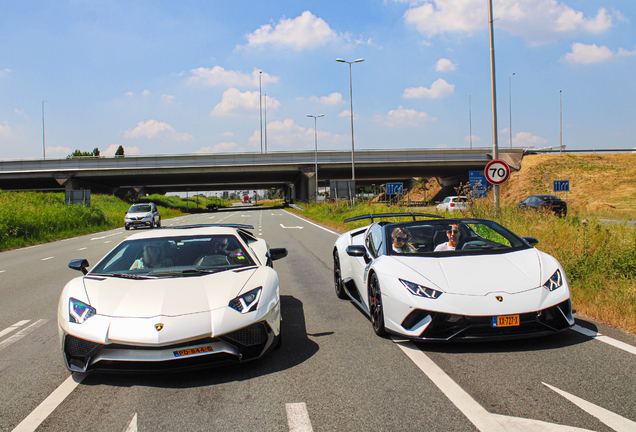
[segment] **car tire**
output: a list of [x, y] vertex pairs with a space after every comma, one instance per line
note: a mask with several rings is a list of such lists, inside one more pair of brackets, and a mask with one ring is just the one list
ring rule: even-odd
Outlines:
[[334, 251], [334, 284], [335, 288], [336, 296], [341, 299], [347, 299], [348, 297], [345, 290], [342, 282], [340, 262], [339, 261], [338, 253]]
[[151, 220], [150, 225], [149, 224], [150, 229], [154, 229], [155, 227], [155, 225], [154, 220]]
[[161, 228], [161, 219], [159, 219], [156, 226], [157, 228]]
[[125, 230], [129, 230], [130, 228], [130, 226], [126, 225], [125, 226]]
[[383, 337], [387, 335], [384, 323], [384, 317], [380, 286], [376, 273], [371, 275], [369, 289], [369, 312], [371, 319], [373, 328], [376, 335]]

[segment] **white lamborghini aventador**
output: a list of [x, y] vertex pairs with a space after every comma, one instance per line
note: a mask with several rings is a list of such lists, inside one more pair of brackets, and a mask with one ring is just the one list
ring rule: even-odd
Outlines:
[[[532, 237], [520, 237], [494, 221], [482, 219], [441, 219], [438, 215], [399, 214], [368, 215], [346, 220], [370, 219], [371, 225], [346, 232], [337, 239], [333, 250], [335, 291], [339, 298], [351, 300], [370, 316], [374, 330], [379, 335], [390, 333], [414, 340], [434, 340], [506, 339], [544, 335], [565, 330], [574, 324], [568, 282], [563, 269], [556, 259], [534, 248], [538, 241]], [[412, 221], [393, 223], [375, 220], [399, 216], [412, 216]], [[416, 215], [429, 218], [417, 220]]]
[[82, 372], [101, 371], [150, 371], [170, 370], [257, 359], [280, 343], [280, 298], [278, 277], [271, 262], [287, 255], [287, 249], [268, 249], [266, 243], [249, 232], [251, 226], [226, 224], [167, 228], [132, 235], [115, 247], [90, 270], [85, 258], [69, 262], [70, 268], [82, 271], [83, 275], [70, 281], [62, 291], [58, 307], [58, 323], [61, 347], [65, 364], [70, 371]]

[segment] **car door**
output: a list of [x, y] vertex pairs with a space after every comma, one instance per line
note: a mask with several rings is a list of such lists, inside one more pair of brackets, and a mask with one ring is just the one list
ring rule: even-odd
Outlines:
[[383, 243], [383, 234], [382, 225], [378, 224], [373, 224], [367, 232], [365, 239], [365, 247], [367, 250], [367, 256], [358, 258], [357, 268], [354, 268], [354, 277], [356, 280], [356, 285], [360, 291], [361, 299], [365, 306], [368, 308], [367, 282], [369, 271], [374, 262], [382, 252], [384, 246]]

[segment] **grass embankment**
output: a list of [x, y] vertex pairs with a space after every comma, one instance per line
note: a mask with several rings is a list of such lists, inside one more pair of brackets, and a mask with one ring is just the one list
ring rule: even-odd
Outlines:
[[[517, 210], [515, 205], [503, 205], [496, 216], [491, 206], [492, 198], [477, 200], [472, 210], [465, 212], [461, 217], [475, 217], [495, 220], [521, 236], [532, 236], [539, 239], [538, 249], [556, 257], [564, 268], [571, 287], [573, 306], [577, 312], [636, 335], [636, 230], [626, 225], [603, 224], [593, 217], [583, 223], [579, 217], [558, 218], [550, 214]], [[308, 204], [302, 211], [292, 210], [310, 219], [341, 231], [345, 231], [369, 224], [369, 220], [358, 221], [347, 224], [341, 222], [348, 218], [370, 213], [418, 212], [418, 209], [372, 204], [359, 204], [352, 210], [348, 205], [322, 204]]]
[[[0, 191], [0, 250], [6, 250], [115, 228], [123, 226], [124, 215], [131, 204], [113, 196], [95, 194], [91, 195], [91, 205], [87, 207], [80, 205], [65, 205], [65, 193], [5, 192]], [[185, 214], [189, 212], [205, 211], [206, 200], [196, 197], [185, 200], [175, 196], [152, 195], [138, 200], [138, 202], [156, 202], [163, 220]], [[206, 203], [218, 202], [219, 205], [229, 205], [226, 201], [216, 198], [209, 198]]]

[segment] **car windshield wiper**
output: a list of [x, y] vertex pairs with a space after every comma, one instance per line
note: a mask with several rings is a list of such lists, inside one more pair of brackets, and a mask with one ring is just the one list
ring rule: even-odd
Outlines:
[[226, 268], [220, 269], [205, 269], [191, 268], [189, 269], [185, 269], [169, 271], [164, 270], [160, 272], [160, 270], [149, 272], [149, 275], [156, 276], [165, 276], [176, 277], [193, 275], [210, 274], [221, 272], [230, 270]]
[[120, 278], [137, 279], [154, 279], [154, 277], [135, 274], [123, 273], [92, 273], [87, 276], [97, 276], [116, 277]]

